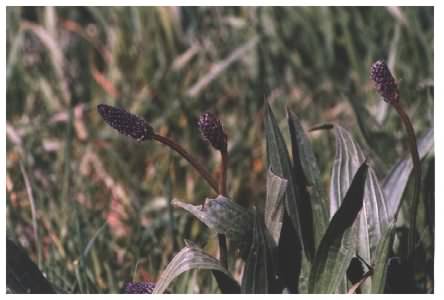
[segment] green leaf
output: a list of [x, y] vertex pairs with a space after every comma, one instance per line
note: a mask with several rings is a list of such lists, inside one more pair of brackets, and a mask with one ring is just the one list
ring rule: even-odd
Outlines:
[[[406, 188], [408, 180], [412, 171], [413, 166], [410, 154], [407, 155], [407, 156], [399, 161], [392, 167], [382, 184], [385, 197], [390, 221], [394, 218], [400, 204], [402, 196]], [[421, 138], [418, 143], [418, 152], [420, 159], [424, 158], [433, 148], [434, 144], [434, 129], [430, 128]]]
[[240, 293], [240, 288], [238, 284], [227, 270], [221, 265], [217, 259], [209, 255], [197, 246], [191, 245], [187, 245], [174, 257], [162, 273], [157, 282], [153, 294], [159, 294], [164, 292], [175, 278], [183, 273], [193, 269], [200, 269], [213, 270], [213, 272], [223, 293]]
[[321, 175], [311, 144], [302, 127], [299, 120], [294, 113], [288, 111], [288, 121], [292, 145], [293, 163], [294, 176], [300, 192], [300, 202], [305, 203], [304, 208], [300, 215], [312, 217], [306, 219], [306, 223], [302, 218], [302, 227], [307, 231], [306, 235], [314, 235], [314, 242], [315, 248], [318, 246], [327, 227], [329, 219], [328, 214], [328, 204], [322, 182]]
[[34, 262], [29, 257], [25, 251], [11, 240], [6, 237], [6, 285], [9, 290], [14, 293], [25, 294], [25, 293], [42, 294], [51, 294], [55, 292], [50, 282], [45, 277]]
[[[368, 264], [373, 264], [376, 256], [376, 248], [387, 228], [389, 219], [387, 211], [386, 202], [379, 181], [371, 167], [369, 167], [368, 178], [365, 188], [363, 209], [355, 226], [357, 227], [353, 237], [356, 249], [356, 253], [362, 257]], [[335, 159], [332, 172], [330, 192], [331, 215], [333, 215], [340, 203], [349, 187], [354, 174], [359, 167], [365, 160], [365, 156], [361, 148], [353, 139], [350, 133], [339, 125], [335, 125], [336, 149]], [[371, 288], [371, 281], [365, 281], [361, 287], [362, 292], [369, 292]]]
[[352, 226], [363, 206], [365, 184], [368, 171], [368, 167], [364, 161], [356, 173], [341, 205], [334, 215], [321, 242], [314, 261], [310, 275], [309, 282], [309, 293], [334, 293], [341, 283], [354, 253], [353, 236]]
[[211, 229], [219, 234], [223, 234], [240, 248], [242, 258], [246, 256], [251, 245], [251, 239], [253, 230], [254, 218], [252, 212], [223, 196], [219, 196], [214, 199], [206, 199], [204, 205], [192, 205], [173, 199], [172, 204], [177, 207], [181, 207], [196, 217]]
[[302, 250], [298, 240], [293, 238], [298, 235], [297, 234], [287, 213], [284, 213], [283, 224], [278, 247], [279, 267], [279, 275], [285, 287], [289, 293], [294, 293], [307, 292], [307, 285], [310, 268], [310, 264], [307, 259], [302, 259]]
[[424, 179], [423, 190], [424, 195], [425, 213], [426, 222], [429, 232], [431, 239], [432, 247], [434, 247], [435, 225], [435, 159], [434, 157], [429, 161], [426, 175]]
[[377, 248], [376, 253], [376, 261], [374, 267], [374, 273], [372, 277], [372, 288], [371, 293], [384, 293], [384, 291], [388, 266], [388, 261], [393, 242], [395, 229], [393, 222], [386, 231], [383, 236]]
[[261, 293], [259, 294], [280, 293], [282, 289], [277, 272], [278, 268], [276, 253], [277, 248], [271, 236], [267, 230], [263, 221], [264, 217], [262, 213], [256, 210], [256, 215], [253, 236], [253, 240], [246, 263], [243, 276], [241, 288], [242, 293], [252, 294]]
[[267, 174], [266, 200], [265, 205], [265, 224], [271, 235], [276, 244], [278, 244], [281, 232], [283, 219], [284, 209], [282, 201], [287, 187], [287, 180], [278, 176], [274, 174], [269, 167]]
[[297, 234], [294, 238], [299, 239], [301, 244], [308, 259], [310, 259], [311, 255], [310, 251], [307, 251], [305, 243], [302, 237], [302, 230], [300, 222], [299, 208], [298, 208], [296, 187], [294, 183], [295, 182], [292, 173], [292, 168], [286, 144], [268, 102], [265, 105], [266, 114], [265, 112], [265, 129], [267, 149], [267, 156], [268, 168], [271, 168], [276, 175], [288, 180], [287, 190], [285, 194], [284, 202], [287, 213], [288, 214]]

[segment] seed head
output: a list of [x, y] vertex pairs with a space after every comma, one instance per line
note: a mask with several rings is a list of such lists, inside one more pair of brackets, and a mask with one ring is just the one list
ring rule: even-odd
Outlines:
[[370, 75], [371, 79], [374, 81], [377, 92], [383, 97], [384, 101], [390, 103], [394, 103], [399, 101], [399, 92], [397, 84], [389, 69], [384, 61], [385, 60], [378, 60], [371, 66]]
[[96, 106], [99, 113], [108, 125], [117, 130], [122, 134], [129, 136], [139, 141], [151, 139], [154, 133], [152, 128], [145, 120], [122, 109], [103, 104]]
[[199, 118], [198, 125], [203, 137], [216, 149], [224, 152], [227, 148], [227, 137], [223, 129], [222, 125], [220, 121], [214, 114], [208, 112], [203, 114]]
[[155, 283], [151, 282], [129, 282], [124, 285], [120, 292], [122, 294], [152, 294], [153, 291], [155, 287]]

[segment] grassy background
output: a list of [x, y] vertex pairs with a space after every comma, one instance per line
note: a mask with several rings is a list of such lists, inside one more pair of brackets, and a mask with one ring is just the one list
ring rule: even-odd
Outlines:
[[[353, 132], [358, 140], [369, 149], [381, 178], [398, 157], [406, 153], [405, 135], [398, 117], [376, 95], [368, 76], [370, 64], [380, 58], [386, 59], [400, 83], [401, 97], [419, 135], [433, 125], [433, 7], [389, 8], [320, 7], [274, 8], [237, 7], [213, 8], [120, 7], [104, 8], [90, 7], [26, 8], [8, 7], [7, 14], [7, 233], [21, 244], [54, 284], [68, 292], [97, 293], [117, 292], [125, 280], [155, 280], [172, 256], [190, 239], [205, 247], [210, 254], [217, 255], [217, 238], [201, 224], [182, 211], [170, 209], [168, 202], [172, 197], [197, 204], [214, 193], [186, 162], [157, 143], [139, 144], [119, 135], [105, 124], [95, 109], [99, 102], [119, 106], [144, 117], [157, 131], [174, 138], [203, 162], [216, 175], [219, 158], [200, 137], [196, 124], [198, 116], [205, 111], [213, 111], [220, 116], [229, 137], [230, 164], [229, 175], [229, 195], [237, 201], [253, 207], [265, 197], [265, 149], [263, 129], [263, 103], [268, 100], [285, 127], [285, 107], [291, 108], [302, 120], [305, 128], [327, 122], [338, 122]], [[170, 289], [174, 292], [217, 292], [217, 286], [208, 272], [191, 272], [182, 276]], [[327, 188], [334, 151], [334, 139], [328, 133], [310, 133]], [[238, 262], [232, 261], [232, 270], [239, 270]]]

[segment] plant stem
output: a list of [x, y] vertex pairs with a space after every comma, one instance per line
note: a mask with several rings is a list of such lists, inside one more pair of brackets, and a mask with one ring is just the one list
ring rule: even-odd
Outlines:
[[[209, 184], [218, 195], [222, 190], [221, 194], [226, 196], [226, 174], [227, 156], [227, 151], [221, 151], [222, 157], [221, 170], [221, 174], [219, 182], [219, 186], [212, 176], [204, 169], [200, 163], [193, 157], [181, 146], [172, 140], [164, 136], [154, 133], [151, 138], [169, 147], [178, 153], [188, 161], [200, 174]], [[224, 234], [218, 234], [219, 245], [220, 251], [220, 260], [222, 265], [228, 270], [227, 255], [227, 249], [226, 238]]]
[[417, 143], [415, 133], [412, 125], [408, 116], [398, 102], [395, 103], [392, 103], [392, 105], [396, 110], [400, 117], [403, 124], [407, 131], [408, 135], [409, 146], [412, 158], [413, 164], [413, 169], [415, 178], [413, 201], [410, 207], [410, 228], [408, 238], [408, 258], [414, 253], [416, 234], [416, 217], [419, 203], [419, 199], [421, 176], [421, 172], [419, 155], [417, 149]]
[[[219, 189], [222, 196], [227, 196], [226, 190], [227, 190], [226, 186], [227, 168], [228, 160], [228, 156], [227, 149], [225, 149], [220, 151], [221, 153], [222, 160], [221, 161], [221, 172], [219, 180]], [[224, 234], [218, 234], [219, 245], [220, 255], [220, 261], [223, 267], [225, 267], [228, 271], [228, 267], [227, 254], [228, 252], [227, 247], [226, 238]]]
[[227, 150], [223, 150], [225, 151], [221, 151], [221, 177], [219, 183], [219, 190], [221, 195], [226, 196], [227, 196], [227, 171], [228, 159], [228, 155]]
[[209, 184], [213, 189], [217, 193], [219, 193], [219, 189], [217, 183], [214, 179], [202, 166], [197, 160], [193, 157], [181, 146], [172, 140], [164, 136], [160, 135], [154, 133], [152, 137], [154, 140], [158, 141], [163, 144], [168, 146], [172, 149], [177, 152], [189, 162], [200, 174]]

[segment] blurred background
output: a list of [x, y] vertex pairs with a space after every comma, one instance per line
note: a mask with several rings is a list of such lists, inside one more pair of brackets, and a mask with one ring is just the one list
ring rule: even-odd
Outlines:
[[[6, 35], [7, 53], [7, 135], [6, 192], [7, 235], [18, 242], [60, 291], [80, 293], [117, 293], [125, 281], [155, 280], [174, 254], [184, 246], [184, 239], [192, 240], [213, 255], [217, 256], [217, 237], [184, 211], [170, 208], [169, 201], [174, 198], [197, 204], [214, 195], [211, 189], [183, 159], [157, 142], [139, 143], [120, 135], [105, 124], [95, 108], [101, 103], [122, 107], [146, 119], [160, 133], [174, 139], [197, 157], [217, 177], [220, 157], [202, 139], [196, 124], [199, 115], [208, 110], [220, 116], [228, 135], [230, 159], [228, 181], [230, 197], [246, 206], [255, 206], [265, 198], [265, 141], [263, 123], [263, 103], [268, 100], [287, 135], [285, 111], [289, 107], [300, 118], [305, 129], [328, 122], [336, 122], [348, 129], [377, 162], [377, 172], [381, 179], [398, 158], [407, 153], [405, 134], [398, 117], [376, 94], [369, 79], [369, 66], [378, 59], [386, 59], [400, 85], [401, 98], [419, 137], [433, 125], [433, 31], [434, 7], [346, 7], [228, 7], [222, 8], [184, 7], [8, 7]], [[328, 190], [331, 167], [335, 152], [334, 137], [330, 132], [318, 131], [309, 134]], [[192, 271], [183, 275], [171, 285], [171, 292], [218, 292], [217, 286], [210, 273]], [[240, 271], [239, 262], [231, 260], [232, 270]]]

